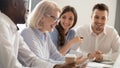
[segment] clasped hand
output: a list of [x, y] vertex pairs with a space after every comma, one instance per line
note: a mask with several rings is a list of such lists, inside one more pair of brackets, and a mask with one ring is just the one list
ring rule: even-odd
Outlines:
[[92, 53], [89, 53], [88, 56], [89, 59], [94, 59], [94, 61], [99, 62], [101, 62], [103, 59], [103, 53], [100, 51], [96, 51]]

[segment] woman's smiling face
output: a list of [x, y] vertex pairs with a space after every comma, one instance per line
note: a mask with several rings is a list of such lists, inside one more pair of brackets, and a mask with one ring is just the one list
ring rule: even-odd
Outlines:
[[74, 14], [70, 11], [68, 12], [67, 12], [62, 15], [61, 15], [60, 19], [60, 23], [64, 29], [65, 30], [69, 30], [69, 28], [71, 28], [74, 22]]

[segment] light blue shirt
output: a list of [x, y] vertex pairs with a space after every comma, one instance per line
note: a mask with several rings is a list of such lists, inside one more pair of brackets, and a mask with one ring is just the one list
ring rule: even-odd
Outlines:
[[29, 28], [25, 28], [21, 33], [21, 34], [23, 37], [25, 41], [28, 45], [31, 50], [41, 59], [52, 62], [52, 61], [55, 62], [52, 60], [59, 61], [63, 61], [65, 59], [58, 51], [54, 45], [50, 38], [49, 33], [45, 32], [47, 33], [42, 33], [40, 30], [36, 29]]
[[[58, 40], [59, 34], [57, 29], [55, 28], [53, 32], [50, 32], [50, 35], [53, 42], [59, 51], [61, 48], [58, 44], [59, 41]], [[65, 37], [65, 43], [66, 43], [75, 37], [75, 31], [72, 29], [70, 29]]]

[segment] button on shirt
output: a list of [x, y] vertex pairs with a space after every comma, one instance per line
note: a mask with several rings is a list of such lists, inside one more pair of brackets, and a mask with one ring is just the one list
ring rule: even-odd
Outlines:
[[118, 54], [119, 50], [120, 42], [120, 38], [117, 32], [113, 27], [106, 25], [103, 32], [98, 35], [97, 35], [94, 33], [93, 32], [91, 28], [91, 25], [84, 25], [80, 26], [77, 30], [76, 28], [77, 35], [83, 36], [84, 40], [83, 38], [83, 42], [80, 46], [80, 49], [79, 50], [83, 52], [85, 56], [85, 53], [87, 56], [87, 54], [95, 51], [98, 50], [102, 51], [104, 54], [103, 53], [103, 58], [107, 60], [111, 60], [115, 61], [116, 58]]

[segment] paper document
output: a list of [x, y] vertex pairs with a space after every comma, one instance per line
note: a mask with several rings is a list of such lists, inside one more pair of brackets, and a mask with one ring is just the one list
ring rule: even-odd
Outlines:
[[112, 68], [112, 65], [105, 64], [93, 62], [90, 62], [87, 64], [87, 68]]

